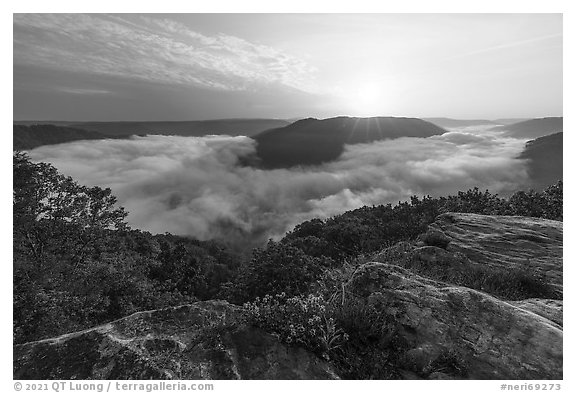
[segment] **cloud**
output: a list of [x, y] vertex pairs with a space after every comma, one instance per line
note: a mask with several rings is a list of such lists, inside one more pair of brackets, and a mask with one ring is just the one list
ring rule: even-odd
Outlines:
[[279, 237], [302, 221], [316, 217], [325, 218], [357, 207], [408, 200], [411, 195], [446, 195], [477, 186], [495, 193], [506, 193], [514, 189], [527, 178], [525, 163], [515, 158], [523, 148], [525, 141], [489, 136], [472, 138], [465, 134], [452, 133], [443, 138], [403, 138], [349, 146], [338, 160], [318, 167], [271, 170], [262, 170], [238, 165], [238, 158], [254, 152], [256, 142], [246, 137], [210, 136], [200, 138], [165, 136], [134, 137], [129, 140], [82, 141], [38, 148], [29, 152], [32, 159], [52, 163], [64, 173], [84, 184], [110, 187], [129, 213], [128, 222], [135, 227], [157, 233], [169, 232], [203, 239], [219, 238], [245, 246], [255, 246], [270, 237]]
[[451, 60], [463, 57], [473, 56], [478, 55], [482, 55], [489, 52], [505, 50], [521, 46], [528, 46], [535, 43], [539, 43], [543, 41], [554, 40], [562, 42], [563, 34], [551, 34], [510, 42], [499, 44], [472, 51], [449, 57], [447, 60]]
[[111, 94], [112, 92], [108, 90], [100, 89], [93, 89], [77, 88], [73, 88], [61, 87], [57, 89], [57, 90], [65, 93], [79, 95], [104, 95]]
[[240, 38], [223, 34], [209, 36], [193, 31], [183, 24], [170, 20], [144, 16], [124, 16], [93, 14], [14, 14], [14, 64], [39, 66], [76, 72], [84, 72], [122, 77], [143, 79], [148, 81], [192, 86], [229, 91], [247, 90], [262, 85], [273, 84], [308, 92], [314, 89], [311, 77], [316, 70], [302, 60], [268, 46], [255, 44]]
[[496, 142], [487, 138], [470, 133], [462, 132], [448, 132], [436, 137], [438, 139], [459, 145], [465, 145], [472, 144], [474, 145], [481, 144], [485, 146], [495, 146]]

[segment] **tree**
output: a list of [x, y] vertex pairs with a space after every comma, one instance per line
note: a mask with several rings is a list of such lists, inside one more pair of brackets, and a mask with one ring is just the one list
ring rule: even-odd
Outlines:
[[47, 263], [46, 259], [50, 251], [56, 247], [67, 251], [71, 258], [80, 264], [90, 247], [96, 244], [98, 238], [107, 230], [118, 230], [127, 228], [124, 220], [127, 214], [122, 207], [116, 207], [116, 197], [112, 195], [110, 188], [90, 187], [77, 184], [72, 178], [61, 175], [52, 165], [45, 163], [33, 163], [25, 153], [15, 152], [13, 156], [13, 207], [15, 250], [29, 254], [41, 269]]
[[254, 250], [253, 258], [248, 264], [242, 267], [234, 289], [229, 296], [229, 300], [239, 304], [262, 296], [284, 293], [288, 296], [294, 296], [307, 293], [312, 283], [316, 282], [323, 270], [331, 261], [330, 259], [313, 257], [306, 254], [300, 249], [295, 247], [270, 240], [266, 248]]
[[81, 186], [69, 177], [62, 176], [52, 165], [32, 162], [24, 153], [16, 152], [13, 156], [13, 211], [14, 223], [13, 250], [14, 262], [13, 291], [14, 341], [18, 343], [45, 338], [97, 325], [137, 311], [177, 305], [215, 296], [220, 290], [223, 283], [233, 280], [240, 262], [238, 257], [221, 245], [173, 235], [156, 235], [129, 228], [124, 221], [126, 214], [122, 208], [116, 206], [116, 199], [109, 189]]

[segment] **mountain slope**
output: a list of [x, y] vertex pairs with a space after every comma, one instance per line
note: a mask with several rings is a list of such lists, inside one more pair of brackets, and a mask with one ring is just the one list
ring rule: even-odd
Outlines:
[[[250, 136], [262, 131], [273, 128], [282, 127], [288, 125], [289, 121], [274, 119], [224, 119], [220, 120], [194, 121], [128, 121], [96, 122], [44, 122], [44, 124], [49, 124], [64, 125], [89, 131], [92, 131], [114, 136], [123, 136], [149, 134], [189, 136], [202, 136], [212, 134], [241, 135]], [[21, 121], [14, 124], [19, 124], [28, 125], [35, 122]]]
[[563, 132], [558, 133], [538, 138], [527, 142], [525, 149], [518, 158], [528, 160], [528, 170], [530, 178], [530, 187], [536, 190], [541, 190], [563, 179]]
[[501, 118], [493, 120], [494, 123], [504, 125], [510, 125], [516, 123], [522, 122], [530, 120], [529, 118]]
[[503, 124], [494, 121], [478, 119], [474, 120], [466, 120], [446, 118], [424, 118], [422, 119], [443, 128], [450, 127], [464, 127], [482, 125], [487, 125], [494, 124], [492, 125]]
[[493, 128], [493, 130], [504, 131], [507, 136], [518, 138], [536, 138], [563, 131], [563, 117], [548, 117], [546, 118], [533, 119], [512, 124]]
[[284, 168], [302, 165], [316, 165], [333, 160], [338, 158], [343, 151], [346, 144], [368, 143], [379, 140], [403, 137], [426, 137], [443, 134], [445, 130], [433, 124], [419, 119], [411, 118], [378, 117], [370, 118], [337, 117], [323, 120], [310, 118], [298, 121], [285, 127], [265, 131], [253, 137], [257, 142], [257, 165], [266, 168]]
[[63, 143], [79, 140], [93, 140], [110, 138], [109, 136], [96, 132], [80, 129], [68, 127], [45, 124], [41, 125], [30, 125], [32, 126], [16, 125], [13, 126], [13, 150], [28, 150], [39, 146]]

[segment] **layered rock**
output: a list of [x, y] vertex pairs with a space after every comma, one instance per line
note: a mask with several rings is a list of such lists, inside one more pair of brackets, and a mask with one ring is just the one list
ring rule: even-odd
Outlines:
[[555, 299], [546, 299], [532, 298], [519, 301], [514, 301], [509, 303], [528, 311], [532, 312], [545, 318], [556, 324], [561, 328], [563, 325], [563, 301]]
[[464, 254], [474, 263], [501, 268], [518, 268], [525, 269], [541, 277], [561, 294], [563, 282], [562, 278], [563, 230], [562, 222], [544, 219], [515, 216], [491, 216], [463, 213], [446, 213], [437, 217], [434, 223], [430, 226], [430, 230], [439, 232], [450, 240], [446, 248], [449, 252], [458, 252]]
[[334, 379], [338, 377], [327, 363], [301, 348], [288, 347], [280, 343], [276, 337], [243, 323], [241, 309], [222, 301], [207, 301], [176, 307], [137, 313], [113, 322], [84, 331], [68, 334], [55, 338], [14, 346], [14, 379]]
[[[482, 379], [562, 379], [562, 331], [558, 325], [541, 316], [478, 291], [463, 287], [453, 287], [442, 285], [435, 281], [423, 278], [401, 267], [374, 262], [363, 265], [357, 269], [348, 285], [348, 290], [365, 304], [376, 309], [390, 323], [381, 328], [390, 330], [403, 345], [399, 366], [417, 375], [432, 378], [451, 378], [456, 371], [459, 378]], [[448, 364], [452, 375], [442, 371]]]

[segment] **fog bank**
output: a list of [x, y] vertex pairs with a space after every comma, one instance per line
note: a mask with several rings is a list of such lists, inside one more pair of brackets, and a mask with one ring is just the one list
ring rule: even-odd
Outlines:
[[134, 227], [155, 233], [169, 232], [182, 235], [189, 235], [202, 240], [217, 238], [236, 244], [251, 246], [259, 244], [270, 237], [279, 237], [302, 221], [316, 217], [324, 218], [366, 205], [393, 203], [407, 199], [412, 195], [446, 195], [477, 186], [495, 193], [509, 193], [527, 181], [526, 163], [516, 158], [522, 150], [526, 141], [509, 138], [477, 129], [453, 130], [443, 135], [429, 138], [403, 138], [348, 146], [338, 160], [317, 167], [265, 170], [237, 165], [239, 157], [255, 152], [255, 141], [246, 137], [211, 136], [203, 137], [150, 136], [121, 140], [80, 141], [66, 144], [41, 147], [28, 152], [33, 160], [52, 163], [63, 173], [83, 184], [110, 187], [129, 213], [127, 221]]

